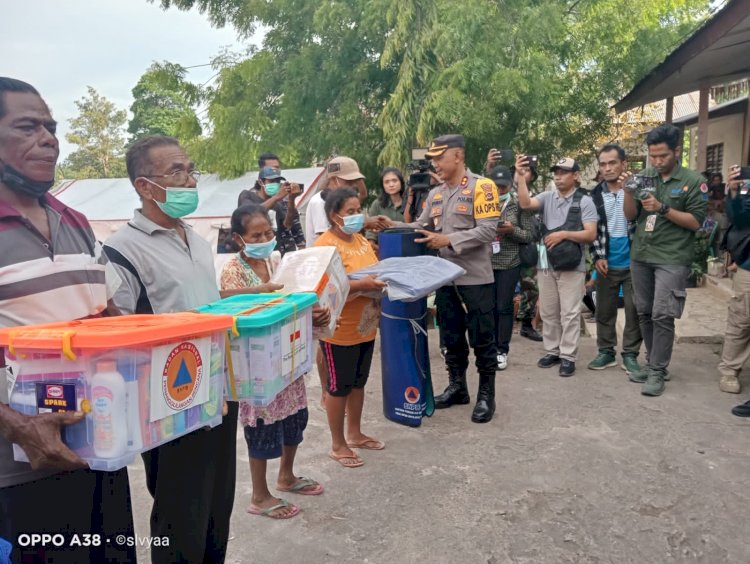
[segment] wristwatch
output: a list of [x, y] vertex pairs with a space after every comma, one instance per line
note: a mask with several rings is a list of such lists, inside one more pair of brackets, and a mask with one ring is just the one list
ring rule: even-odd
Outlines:
[[669, 205], [662, 203], [661, 207], [658, 212], [658, 214], [663, 216], [667, 214], [670, 210], [671, 208]]

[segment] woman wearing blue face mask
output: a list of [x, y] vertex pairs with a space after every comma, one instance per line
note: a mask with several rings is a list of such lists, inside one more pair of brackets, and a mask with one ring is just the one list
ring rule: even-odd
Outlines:
[[[323, 493], [323, 486], [314, 480], [295, 476], [293, 469], [294, 459], [307, 424], [308, 414], [304, 376], [283, 390], [267, 407], [256, 407], [245, 401], [240, 402], [240, 420], [243, 425], [249, 453], [252, 484], [251, 503], [247, 510], [251, 514], [277, 519], [285, 519], [293, 517], [301, 511], [299, 507], [271, 494], [266, 481], [267, 460], [281, 457], [276, 487], [278, 491], [307, 495], [318, 495]], [[261, 205], [249, 204], [240, 206], [232, 215], [231, 226], [232, 238], [241, 250], [226, 263], [222, 271], [220, 284], [222, 291], [236, 291], [240, 293], [260, 293], [276, 291], [283, 286], [268, 282], [280, 260], [280, 254], [275, 250], [276, 242], [268, 213]], [[327, 325], [330, 318], [328, 310], [317, 307], [313, 309], [313, 325]]]
[[[339, 326], [333, 336], [320, 341], [328, 370], [326, 411], [332, 438], [332, 445], [329, 456], [347, 468], [362, 466], [364, 462], [353, 449], [381, 450], [385, 447], [382, 442], [361, 432], [361, 421], [364, 398], [364, 387], [368, 379], [380, 315], [380, 300], [361, 294], [382, 291], [386, 284], [371, 277], [356, 281], [350, 281], [350, 295], [339, 318]], [[335, 246], [341, 256], [346, 272], [350, 273], [377, 263], [377, 258], [370, 244], [360, 233], [364, 225], [364, 217], [357, 192], [347, 187], [342, 187], [328, 193], [325, 199], [325, 212], [331, 227], [317, 239], [314, 246]]]

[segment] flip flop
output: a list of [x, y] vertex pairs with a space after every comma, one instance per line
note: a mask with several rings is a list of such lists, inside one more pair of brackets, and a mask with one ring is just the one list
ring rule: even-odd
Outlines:
[[[314, 496], [322, 494], [324, 491], [324, 487], [318, 482], [312, 479], [303, 477], [299, 477], [297, 482], [290, 488], [284, 489], [276, 487], [277, 491], [291, 493], [296, 493], [302, 495], [307, 495]], [[305, 490], [303, 489], [310, 486], [317, 486], [317, 488], [312, 490]]]
[[367, 440], [352, 443], [348, 441], [347, 446], [350, 448], [354, 448], [370, 450], [382, 450], [385, 448], [385, 444], [381, 441], [371, 438], [365, 439]]
[[[364, 461], [355, 454], [354, 456], [344, 455], [336, 455], [333, 451], [329, 451], [328, 456], [346, 468], [354, 468], [359, 467], [364, 465]], [[352, 464], [348, 464], [344, 462], [346, 460], [352, 460], [356, 461]]]
[[[301, 510], [298, 506], [294, 506], [284, 499], [279, 499], [280, 503], [266, 509], [262, 510], [258, 508], [251, 507], [246, 510], [249, 514], [261, 516], [279, 520], [289, 519], [299, 514]], [[271, 515], [275, 510], [290, 507], [290, 506], [294, 508], [291, 513], [285, 516], [277, 516]]]

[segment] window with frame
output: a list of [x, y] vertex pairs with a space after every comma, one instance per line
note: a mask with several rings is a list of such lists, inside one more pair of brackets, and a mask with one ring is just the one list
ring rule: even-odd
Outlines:
[[718, 143], [720, 144], [709, 145], [706, 150], [706, 170], [712, 173], [721, 173], [723, 169], [723, 143]]

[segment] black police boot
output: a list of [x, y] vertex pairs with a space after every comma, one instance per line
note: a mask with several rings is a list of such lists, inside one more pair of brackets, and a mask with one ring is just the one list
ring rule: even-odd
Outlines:
[[480, 380], [477, 398], [477, 402], [472, 414], [471, 419], [474, 423], [486, 423], [492, 420], [496, 408], [495, 397], [495, 373], [491, 375], [480, 375], [479, 380]]
[[441, 409], [448, 408], [454, 405], [464, 405], [470, 403], [470, 398], [467, 386], [466, 375], [466, 370], [458, 371], [460, 370], [449, 369], [449, 384], [443, 393], [434, 398], [435, 409]]

